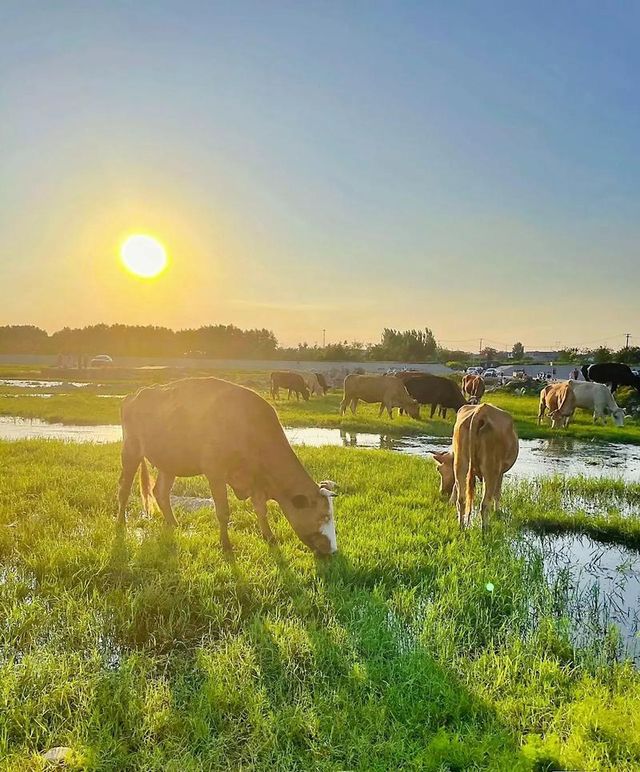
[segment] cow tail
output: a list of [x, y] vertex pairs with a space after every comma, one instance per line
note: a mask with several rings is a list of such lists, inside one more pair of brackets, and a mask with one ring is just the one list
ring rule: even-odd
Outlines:
[[139, 485], [140, 483], [140, 493], [143, 504], [144, 511], [149, 515], [153, 510], [153, 504], [154, 500], [152, 490], [152, 479], [147, 466], [145, 458], [143, 456], [140, 466]]
[[480, 432], [486, 429], [488, 425], [485, 415], [485, 411], [483, 407], [479, 407], [472, 417], [469, 432], [469, 464], [467, 472], [466, 487], [466, 509], [467, 513], [472, 511], [475, 492], [475, 479], [476, 457]]

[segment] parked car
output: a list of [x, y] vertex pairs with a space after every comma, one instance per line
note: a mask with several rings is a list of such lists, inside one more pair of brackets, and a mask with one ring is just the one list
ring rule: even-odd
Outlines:
[[485, 378], [498, 378], [500, 375], [499, 371], [495, 368], [487, 368], [489, 369], [485, 370], [483, 374]]
[[113, 361], [110, 356], [105, 354], [101, 354], [96, 356], [91, 359], [89, 363], [89, 367], [108, 367], [112, 365]]
[[466, 374], [478, 375], [482, 375], [483, 373], [483, 368], [478, 366], [471, 366], [466, 369]]

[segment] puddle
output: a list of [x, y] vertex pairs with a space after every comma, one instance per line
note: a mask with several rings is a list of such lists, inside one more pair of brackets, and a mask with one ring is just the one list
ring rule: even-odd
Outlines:
[[[520, 440], [520, 455], [509, 475], [523, 480], [558, 474], [573, 476], [617, 478], [627, 483], [640, 483], [640, 447], [626, 444], [588, 442], [571, 438], [552, 438], [548, 439]], [[312, 428], [285, 428], [286, 436], [293, 445], [358, 447], [368, 449], [387, 449], [410, 455], [423, 456], [448, 448], [449, 439], [424, 435], [410, 436], [395, 436], [350, 432], [340, 429]], [[82, 442], [104, 443], [121, 441], [121, 427], [117, 425], [95, 425], [89, 426], [48, 423], [39, 419], [26, 419], [11, 417], [0, 417], [0, 439], [9, 440], [40, 438]]]
[[[48, 393], [37, 393], [33, 394], [29, 394], [29, 398], [40, 398], [47, 399], [52, 397], [55, 395]], [[12, 393], [13, 394], [0, 394], [0, 397], [5, 398], [17, 398], [21, 399], [24, 398], [24, 395]]]
[[574, 646], [592, 648], [600, 653], [607, 644], [608, 630], [612, 624], [620, 632], [616, 655], [620, 658], [631, 658], [636, 666], [640, 665], [640, 553], [618, 545], [604, 545], [582, 534], [544, 535], [526, 532], [515, 547], [530, 560], [541, 555], [544, 575], [551, 588], [553, 598], [559, 609], [568, 609], [570, 628], [569, 637]]
[[32, 439], [53, 439], [76, 442], [104, 443], [122, 441], [122, 431], [120, 425], [93, 425], [89, 426], [75, 425], [67, 425], [59, 423], [49, 423], [36, 419], [25, 419], [5, 416], [0, 418], [0, 439], [9, 440]]
[[90, 386], [91, 382], [78, 382], [58, 381], [36, 380], [8, 379], [0, 379], [0, 386], [13, 386], [17, 388], [29, 389], [44, 388], [53, 388], [65, 386], [70, 386], [78, 388], [84, 388]]
[[[640, 482], [640, 447], [621, 443], [591, 442], [565, 437], [559, 438], [520, 440], [520, 451], [518, 459], [508, 476], [524, 479], [560, 474], [573, 476], [618, 478], [626, 482]], [[353, 447], [390, 449], [411, 455], [425, 456], [435, 451], [440, 451], [449, 447], [450, 439], [423, 435], [399, 437], [395, 436], [349, 432], [341, 429], [297, 428], [285, 430], [292, 444], [315, 446], [337, 445]]]

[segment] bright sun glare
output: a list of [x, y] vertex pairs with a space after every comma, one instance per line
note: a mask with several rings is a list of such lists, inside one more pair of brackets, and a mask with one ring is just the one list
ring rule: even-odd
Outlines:
[[160, 274], [167, 265], [167, 257], [165, 249], [159, 241], [148, 235], [136, 234], [128, 237], [121, 246], [120, 255], [122, 261], [128, 270], [139, 277], [151, 278]]

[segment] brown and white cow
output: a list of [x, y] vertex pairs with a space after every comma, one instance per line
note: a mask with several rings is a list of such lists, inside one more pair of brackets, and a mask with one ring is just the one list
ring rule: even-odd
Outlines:
[[[290, 445], [274, 410], [263, 398], [250, 389], [215, 378], [189, 378], [164, 385], [145, 387], [124, 400], [121, 413], [123, 430], [122, 467], [119, 484], [119, 523], [124, 526], [126, 506], [135, 474], [140, 466], [140, 486], [145, 510], [149, 510], [153, 495], [169, 527], [177, 525], [170, 503], [170, 492], [176, 476], [205, 475], [209, 483], [219, 524], [221, 545], [226, 551], [231, 549], [228, 533], [229, 510], [227, 484], [231, 487], [239, 499], [251, 498], [263, 537], [270, 543], [274, 540], [267, 518], [267, 500], [276, 500], [301, 541], [318, 554], [331, 554], [337, 550], [332, 497], [334, 484], [328, 481], [316, 484], [303, 467]], [[145, 458], [159, 470], [153, 490]]]
[[472, 404], [476, 404], [480, 402], [485, 390], [485, 380], [481, 375], [467, 374], [462, 379], [462, 390], [465, 395], [469, 397], [469, 402]]
[[485, 531], [488, 524], [488, 510], [491, 503], [496, 509], [500, 499], [503, 476], [514, 464], [518, 456], [519, 444], [513, 420], [510, 414], [488, 403], [478, 405], [464, 405], [458, 411], [454, 427], [452, 445], [450, 451], [433, 454], [441, 479], [440, 492], [456, 501], [459, 524], [463, 528], [470, 523], [474, 500], [476, 479], [484, 481], [484, 489], [481, 507], [482, 526]]
[[573, 388], [570, 381], [553, 383], [547, 385], [540, 391], [540, 395], [538, 419], [538, 426], [541, 422], [546, 410], [551, 420], [551, 424], [552, 428], [567, 427], [577, 405], [576, 398]]
[[392, 375], [370, 375], [348, 374], [344, 381], [344, 395], [340, 407], [340, 415], [344, 414], [348, 406], [354, 414], [359, 400], [369, 403], [380, 403], [379, 416], [387, 409], [389, 416], [393, 418], [392, 411], [394, 407], [403, 408], [413, 419], [419, 419], [419, 403], [409, 395], [405, 386], [401, 380]]

